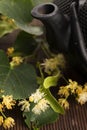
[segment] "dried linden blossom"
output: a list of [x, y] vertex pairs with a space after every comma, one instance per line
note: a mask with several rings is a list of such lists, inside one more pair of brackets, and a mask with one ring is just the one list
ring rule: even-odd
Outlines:
[[78, 103], [82, 104], [81, 105], [86, 103], [87, 101], [87, 83], [84, 84], [84, 86], [80, 85], [75, 81], [72, 81], [70, 78], [69, 80], [69, 84], [65, 86], [61, 86], [59, 90], [58, 95], [61, 95], [59, 96], [64, 97], [59, 99], [59, 103], [63, 106], [68, 106], [68, 102], [67, 104], [66, 101], [63, 100], [65, 99], [66, 100], [69, 96], [69, 95], [73, 95], [72, 94], [76, 97], [75, 98], [78, 102]]
[[35, 106], [32, 110], [32, 112], [38, 115], [42, 113], [40, 112], [45, 112], [48, 107], [49, 109], [49, 102], [44, 98], [40, 100]]
[[20, 65], [22, 62], [23, 64], [23, 57], [19, 56], [14, 56], [16, 57], [13, 57], [11, 62], [10, 63], [11, 68], [12, 67]]
[[0, 112], [4, 111], [3, 110], [3, 106], [4, 107], [2, 103], [0, 103]]
[[82, 86], [77, 83], [76, 81], [72, 81], [70, 78], [69, 81], [68, 85], [64, 86], [61, 86], [59, 90], [58, 95], [59, 95], [63, 96], [67, 98], [70, 94], [75, 94], [79, 92], [80, 91], [82, 91]]
[[19, 102], [18, 106], [22, 106], [21, 109], [21, 111], [27, 112], [30, 111], [30, 105], [29, 101], [28, 101], [25, 99], [20, 101]]
[[2, 97], [3, 98], [2, 105], [3, 105], [8, 109], [12, 109], [12, 106], [15, 106], [16, 102], [13, 98], [13, 96], [11, 94], [10, 96], [8, 95], [5, 96], [4, 94]]
[[83, 90], [83, 92], [79, 94], [77, 100], [81, 105], [86, 103], [87, 101], [87, 92], [84, 92]]
[[50, 72], [51, 70], [51, 72], [59, 68], [57, 67], [60, 66], [61, 68], [65, 68], [65, 60], [63, 55], [61, 54], [59, 54], [53, 58], [47, 59], [45, 59], [44, 63], [40, 64], [45, 68], [45, 72], [49, 74]]
[[75, 93], [76, 92], [76, 88], [77, 90], [79, 86], [82, 86], [77, 83], [79, 82], [73, 81], [70, 79], [69, 78], [69, 83], [66, 87], [72, 92], [70, 93]]
[[3, 116], [0, 116], [0, 127], [2, 125], [4, 121]]
[[40, 90], [38, 88], [34, 94], [33, 92], [29, 98], [30, 103], [31, 102], [38, 103], [38, 101], [44, 97], [44, 93], [40, 92]]
[[30, 98], [26, 100], [26, 99], [19, 101], [19, 104], [17, 105], [21, 106], [21, 110], [26, 112], [30, 111], [30, 104], [31, 102], [35, 103], [35, 105], [32, 109], [32, 113], [33, 112], [36, 114], [41, 114], [41, 112], [45, 112], [45, 110], [49, 107], [49, 103], [48, 102], [44, 97], [45, 96], [43, 92], [40, 92], [40, 89], [37, 89], [35, 93], [32, 93], [30, 97], [28, 97]]
[[15, 124], [15, 122], [13, 118], [11, 117], [6, 118], [3, 122], [3, 127], [6, 129], [8, 129], [14, 126]]
[[58, 101], [59, 104], [66, 109], [69, 109], [69, 105], [68, 101], [64, 98], [60, 98]]
[[85, 83], [84, 86], [84, 91], [86, 91], [87, 93], [87, 83]]
[[58, 95], [65, 96], [63, 97], [68, 97], [70, 95], [69, 91], [66, 86], [61, 86], [58, 92]]
[[14, 48], [13, 47], [9, 47], [7, 50], [7, 55], [9, 56], [14, 52]]
[[81, 105], [86, 103], [87, 101], [87, 82], [82, 89], [82, 87], [77, 89], [77, 93], [78, 95], [77, 100]]

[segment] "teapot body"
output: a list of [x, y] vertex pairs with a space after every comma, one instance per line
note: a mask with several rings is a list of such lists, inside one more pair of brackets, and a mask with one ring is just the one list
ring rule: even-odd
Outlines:
[[41, 20], [45, 27], [46, 31], [45, 30], [46, 34], [46, 37], [49, 44], [49, 46], [51, 50], [56, 52], [61, 51], [59, 52], [63, 51], [67, 51], [68, 50], [68, 46], [70, 38], [70, 29], [69, 18], [61, 13], [58, 7], [59, 6], [54, 5], [56, 4], [50, 3], [44, 3], [46, 4], [41, 4], [37, 6], [34, 8], [33, 9], [31, 13], [33, 17], [37, 18], [37, 19]]
[[37, 6], [33, 9], [31, 13], [33, 17], [37, 18], [37, 19], [41, 20], [45, 27], [46, 31], [46, 36], [49, 46], [52, 51], [57, 53], [59, 52], [66, 53], [68, 56], [72, 65], [73, 65], [84, 74], [87, 74], [87, 0], [84, 1], [86, 2], [81, 2], [84, 4], [79, 5], [79, 0], [55, 0], [54, 3], [47, 3], [41, 4]]

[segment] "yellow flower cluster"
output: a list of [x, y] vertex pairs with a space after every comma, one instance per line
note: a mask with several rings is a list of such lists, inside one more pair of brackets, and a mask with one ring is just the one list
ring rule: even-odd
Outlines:
[[84, 86], [80, 88], [78, 88], [76, 92], [78, 96], [77, 96], [76, 100], [77, 98], [77, 100], [81, 105], [86, 103], [87, 101], [87, 83], [85, 84], [84, 85]]
[[9, 58], [10, 56], [12, 59], [10, 63], [11, 68], [12, 68], [21, 64], [22, 62], [23, 64], [23, 59], [24, 61], [23, 57], [19, 56], [16, 56], [12, 57], [12, 55], [14, 52], [14, 48], [13, 47], [9, 47], [7, 50], [7, 54]]
[[13, 118], [12, 117], [8, 117], [4, 119], [3, 116], [0, 116], [0, 127], [2, 124], [4, 128], [7, 129], [8, 129], [14, 126], [15, 124], [15, 122]]
[[17, 66], [21, 64], [22, 62], [23, 64], [23, 58], [20, 56], [16, 56], [14, 57], [13, 57], [11, 62], [10, 63], [11, 68], [14, 68], [12, 67]]
[[69, 102], [64, 98], [60, 98], [58, 101], [60, 105], [66, 109], [69, 109]]
[[54, 57], [49, 59], [45, 59], [44, 63], [40, 64], [44, 67], [44, 71], [49, 74], [52, 74], [50, 73], [56, 70], [58, 70], [58, 67], [64, 68], [65, 66], [65, 60], [63, 54], [59, 54]]
[[69, 104], [67, 100], [70, 95], [74, 95], [76, 99], [81, 105], [87, 102], [87, 84], [83, 85], [85, 86], [79, 85], [76, 81], [72, 81], [70, 78], [69, 81], [68, 85], [64, 86], [61, 86], [58, 92], [58, 96], [59, 94], [61, 98], [58, 100], [59, 104], [65, 108], [65, 109], [68, 108], [69, 108]]
[[38, 115], [42, 113], [40, 112], [45, 112], [46, 109], [49, 108], [49, 104], [47, 100], [44, 98], [42, 98], [35, 106], [32, 110], [32, 112], [33, 112]]
[[29, 98], [29, 101], [36, 103], [41, 99], [44, 97], [44, 93], [41, 93], [39, 89], [38, 88], [34, 94], [33, 92]]
[[11, 95], [9, 96], [8, 94], [7, 96], [3, 95], [2, 98], [2, 100], [0, 104], [0, 114], [1, 112], [0, 121], [0, 127], [1, 125], [6, 129], [12, 127], [15, 125], [15, 122], [13, 118], [11, 117], [6, 117], [5, 113], [4, 115], [5, 108], [8, 109], [12, 109], [12, 107], [17, 103], [15, 102], [17, 101], [13, 100], [13, 96]]
[[4, 94], [2, 97], [3, 98], [2, 105], [6, 107], [8, 109], [13, 109], [11, 108], [15, 105], [16, 101], [14, 99], [13, 101], [13, 96], [11, 94], [10, 96], [8, 95], [5, 96]]
[[20, 101], [18, 105], [18, 106], [22, 106], [21, 109], [21, 111], [27, 112], [30, 111], [30, 104], [28, 100], [24, 99]]
[[9, 47], [7, 50], [7, 55], [10, 56], [12, 56], [10, 55], [14, 52], [14, 48], [13, 47]]
[[61, 86], [59, 91], [58, 94], [63, 96], [67, 98], [70, 94], [75, 94], [76, 90], [82, 87], [79, 85], [78, 84], [76, 81], [71, 81], [73, 80], [69, 79], [69, 84], [65, 86]]
[[1, 18], [3, 20], [8, 22], [13, 25], [14, 23], [14, 19], [11, 19], [6, 16], [2, 15]]
[[40, 91], [38, 88], [35, 93], [32, 93], [30, 97], [28, 97], [30, 98], [26, 100], [26, 99], [19, 101], [19, 104], [17, 105], [21, 106], [21, 110], [26, 112], [30, 111], [30, 103], [32, 102], [36, 105], [32, 108], [32, 112], [36, 114], [41, 114], [41, 112], [45, 112], [45, 110], [49, 107], [49, 103], [48, 102], [44, 97], [44, 93], [40, 92]]

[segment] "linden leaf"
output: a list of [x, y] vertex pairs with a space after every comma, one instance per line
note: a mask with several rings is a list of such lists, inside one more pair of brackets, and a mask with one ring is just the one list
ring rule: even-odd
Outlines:
[[31, 11], [34, 6], [32, 0], [1, 0], [0, 3], [0, 13], [4, 15], [10, 17], [8, 18], [14, 19], [14, 21], [19, 28], [29, 33], [39, 35], [43, 34], [43, 31], [41, 27], [33, 26], [29, 24], [32, 22], [33, 17], [31, 15]]
[[20, 66], [16, 67], [13, 69], [11, 69], [9, 63], [8, 59], [6, 55], [3, 51], [0, 51], [0, 89], [5, 90], [3, 91], [5, 92], [0, 94], [9, 95], [14, 95], [12, 96], [16, 99], [20, 99], [25, 98], [31, 95], [31, 93], [33, 93], [37, 88], [36, 78], [36, 74], [35, 70], [33, 66], [29, 64], [21, 64]]
[[32, 36], [31, 34], [30, 36], [30, 34], [23, 31], [21, 31], [18, 35], [15, 41], [14, 47], [15, 53], [14, 51], [15, 55], [17, 53], [24, 55], [27, 55], [32, 54], [37, 46], [37, 42], [36, 41]]
[[39, 115], [37, 115], [32, 112], [32, 108], [31, 107], [30, 112], [23, 112], [23, 116], [26, 117], [25, 120], [25, 122], [30, 129], [30, 126], [32, 122], [35, 123], [37, 122], [37, 124], [36, 124], [38, 127], [45, 124], [50, 123], [51, 123], [57, 119], [58, 119], [59, 115], [58, 113], [54, 112], [52, 108], [49, 107], [46, 111], [45, 109], [45, 112], [41, 112], [41, 114]]
[[49, 76], [46, 78], [45, 79], [43, 83], [44, 88], [48, 89], [49, 88], [53, 86], [56, 86], [59, 78], [60, 77], [60, 73], [56, 74], [58, 75], [53, 76]]
[[6, 19], [1, 19], [1, 16], [0, 18], [0, 37], [5, 36], [3, 35], [13, 32], [16, 28], [17, 30], [17, 28], [11, 20], [8, 21], [7, 17]]
[[34, 6], [35, 5], [42, 4], [43, 3], [47, 3], [45, 2], [49, 3], [47, 2], [53, 2], [53, 0], [32, 0]]
[[49, 107], [45, 112], [43, 112], [39, 115], [37, 115], [36, 119], [38, 127], [39, 126], [40, 126], [44, 124], [51, 123], [58, 119], [59, 115], [59, 114], [55, 112], [52, 108]]

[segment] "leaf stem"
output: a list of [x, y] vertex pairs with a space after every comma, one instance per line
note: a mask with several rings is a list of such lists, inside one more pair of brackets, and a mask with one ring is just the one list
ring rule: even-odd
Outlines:
[[67, 84], [68, 84], [68, 82], [66, 78], [62, 75], [61, 77], [62, 77]]
[[49, 49], [46, 47], [46, 43], [43, 43], [42, 41], [41, 46], [41, 47], [43, 51], [47, 57], [48, 58], [52, 57], [51, 56], [51, 53]]
[[5, 114], [1, 111], [0, 112], [5, 119], [6, 119], [6, 118]]
[[39, 61], [38, 64], [37, 62], [40, 73], [42, 80], [44, 80], [44, 75], [41, 68]]

